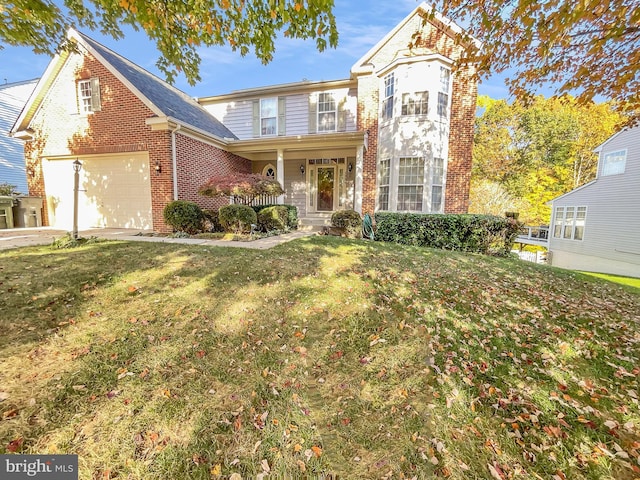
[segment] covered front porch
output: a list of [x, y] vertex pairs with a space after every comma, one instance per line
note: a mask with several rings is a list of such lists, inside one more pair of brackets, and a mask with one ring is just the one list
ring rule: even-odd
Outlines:
[[239, 141], [233, 145], [232, 152], [252, 160], [252, 172], [270, 176], [278, 180], [286, 191], [281, 197], [258, 200], [263, 203], [291, 204], [297, 207], [301, 225], [325, 225], [329, 223], [332, 213], [339, 210], [350, 209], [360, 211], [362, 206], [362, 169], [365, 144], [365, 134], [358, 132], [256, 139]]

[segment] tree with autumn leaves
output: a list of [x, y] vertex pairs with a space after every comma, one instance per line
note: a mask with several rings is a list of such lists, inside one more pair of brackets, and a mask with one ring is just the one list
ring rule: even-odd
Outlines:
[[208, 197], [234, 197], [238, 203], [250, 205], [255, 198], [262, 196], [269, 196], [274, 197], [284, 194], [282, 187], [278, 181], [260, 174], [236, 173], [234, 174], [213, 176], [204, 184], [199, 188], [199, 194]]
[[265, 64], [273, 58], [276, 36], [281, 32], [287, 37], [301, 39], [313, 39], [319, 51], [337, 46], [338, 34], [333, 13], [333, 0], [281, 0], [257, 1], [235, 0], [191, 0], [177, 1], [155, 0], [89, 0], [85, 2], [77, 0], [54, 2], [50, 0], [0, 0], [0, 45], [29, 46], [37, 53], [53, 54], [60, 48], [74, 48], [66, 42], [65, 33], [72, 26], [97, 30], [117, 38], [123, 38], [122, 25], [130, 25], [136, 29], [142, 29], [155, 43], [161, 55], [157, 63], [158, 67], [172, 82], [177, 74], [183, 73], [191, 85], [200, 80], [199, 71], [201, 59], [197, 51], [198, 47], [228, 45], [243, 56], [252, 51]]
[[520, 220], [534, 224], [546, 224], [549, 220], [550, 209], [546, 202], [594, 179], [596, 174], [598, 156], [593, 150], [615, 132], [623, 117], [608, 103], [597, 104], [593, 103], [582, 104], [572, 97], [558, 98], [535, 97], [527, 104], [516, 102], [510, 103], [481, 96], [477, 102], [482, 113], [476, 118], [470, 208], [471, 212], [501, 214], [508, 210], [520, 211]]

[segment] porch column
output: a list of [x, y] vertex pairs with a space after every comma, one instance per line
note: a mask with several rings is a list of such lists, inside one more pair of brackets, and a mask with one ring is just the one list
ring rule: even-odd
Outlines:
[[[284, 149], [277, 149], [277, 158], [276, 173], [278, 182], [280, 183], [283, 189], [285, 188], [284, 179]], [[284, 204], [284, 194], [278, 197], [277, 204]]]
[[354, 210], [358, 212], [358, 213], [362, 213], [362, 202], [363, 180], [363, 165], [364, 149], [364, 145], [358, 145], [356, 153], [355, 183], [354, 202]]

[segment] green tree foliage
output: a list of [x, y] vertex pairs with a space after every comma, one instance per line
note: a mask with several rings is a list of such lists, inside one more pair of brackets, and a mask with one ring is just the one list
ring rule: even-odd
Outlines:
[[629, 113], [629, 119], [640, 120], [640, 18], [640, 4], [636, 0], [508, 0], [440, 0], [434, 3], [435, 9], [462, 25], [468, 26], [468, 33], [484, 43], [481, 49], [469, 42], [462, 42], [469, 47], [467, 60], [477, 63], [481, 77], [496, 73], [515, 73], [507, 82], [515, 98], [527, 98], [540, 87], [554, 85], [558, 95], [570, 94], [577, 95], [577, 102], [585, 104], [598, 97], [615, 100], [618, 111]]
[[66, 29], [71, 26], [84, 27], [120, 38], [124, 36], [120, 25], [129, 25], [142, 30], [155, 42], [161, 56], [156, 64], [171, 82], [181, 71], [192, 85], [200, 79], [199, 72], [200, 58], [197, 52], [197, 47], [228, 45], [243, 56], [252, 51], [265, 64], [272, 59], [275, 48], [275, 39], [280, 31], [287, 37], [301, 39], [314, 39], [319, 52], [337, 45], [338, 35], [333, 12], [333, 0], [249, 0], [190, 0], [176, 1], [154, 0], [65, 0], [59, 3], [48, 0], [0, 0], [0, 44], [31, 46], [36, 53], [53, 54], [57, 48], [70, 48], [65, 41]]
[[[519, 102], [509, 103], [504, 100], [496, 100], [480, 96], [478, 104], [483, 113], [476, 119], [471, 195], [473, 212], [498, 214], [497, 204], [519, 210], [523, 221], [538, 224], [549, 222], [549, 208], [545, 203], [554, 198], [594, 179], [596, 174], [598, 155], [592, 151], [613, 133], [623, 117], [609, 104], [581, 103], [571, 97], [549, 99], [539, 96], [526, 105]], [[494, 202], [496, 196], [500, 197], [501, 202]]]

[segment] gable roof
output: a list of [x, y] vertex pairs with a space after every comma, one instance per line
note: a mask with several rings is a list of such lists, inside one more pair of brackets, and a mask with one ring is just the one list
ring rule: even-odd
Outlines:
[[[369, 62], [386, 44], [390, 42], [397, 33], [410, 21], [417, 15], [421, 13], [432, 15], [435, 20], [441, 23], [445, 26], [454, 34], [460, 34], [464, 32], [464, 29], [448, 18], [439, 13], [430, 6], [426, 2], [422, 2], [375, 45], [356, 62], [354, 64], [351, 69], [352, 76], [364, 73], [369, 73], [371, 65]], [[482, 45], [480, 41], [473, 37], [470, 37], [471, 41], [475, 44], [477, 48], [481, 48]]]
[[[235, 135], [217, 119], [188, 95], [89, 37], [70, 28], [68, 37], [73, 39], [90, 53], [121, 81], [144, 103], [159, 117], [168, 117], [185, 127], [192, 127], [217, 139], [238, 139]], [[29, 101], [23, 112], [12, 129], [12, 133], [25, 129], [43, 98], [46, 91], [68, 57], [68, 54], [63, 53], [54, 57]]]

